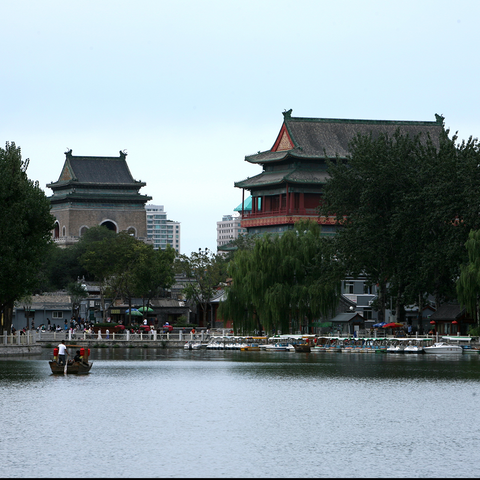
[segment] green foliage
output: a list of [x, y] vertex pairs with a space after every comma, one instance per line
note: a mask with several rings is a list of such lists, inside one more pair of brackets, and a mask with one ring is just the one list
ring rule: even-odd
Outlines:
[[82, 259], [83, 255], [86, 251], [94, 249], [94, 244], [105, 238], [113, 238], [116, 234], [104, 226], [96, 226], [88, 229], [82, 236], [77, 243], [67, 248], [62, 248], [55, 244], [51, 245], [45, 259], [42, 271], [42, 283], [40, 291], [50, 291], [66, 289], [69, 283], [76, 282], [79, 278], [83, 278], [88, 281], [95, 281], [95, 276], [86, 269], [82, 263]]
[[228, 250], [224, 256], [224, 258], [227, 263], [234, 258], [236, 251], [248, 249], [249, 250], [253, 249], [255, 244], [256, 239], [259, 238], [259, 234], [250, 234], [244, 233], [239, 235], [236, 239], [234, 239], [227, 244]]
[[207, 249], [203, 252], [200, 248], [198, 253], [193, 251], [191, 256], [182, 255], [177, 258], [176, 265], [177, 272], [183, 274], [189, 281], [183, 289], [186, 299], [191, 301], [201, 307], [203, 314], [203, 325], [207, 324], [206, 316], [209, 303], [217, 291], [218, 286], [225, 281], [227, 273], [226, 268], [227, 262], [221, 255], [212, 253]]
[[387, 297], [396, 301], [397, 313], [403, 312], [403, 305], [416, 303], [428, 293], [435, 294], [437, 306], [441, 302], [455, 297], [455, 281], [459, 273], [459, 266], [465, 257], [463, 246], [469, 230], [479, 225], [477, 193], [480, 189], [479, 150], [476, 139], [456, 145], [456, 137], [448, 139], [448, 131], [435, 143], [429, 138], [407, 136], [398, 131], [391, 137], [381, 135], [374, 139], [371, 135], [355, 137], [350, 147], [351, 154], [345, 162], [337, 158], [328, 162], [329, 179], [324, 187], [324, 200], [320, 210], [322, 215], [335, 214], [341, 226], [335, 238], [339, 258], [348, 268], [348, 273], [354, 276], [364, 272], [370, 284], [378, 284], [380, 291], [379, 307], [382, 321]]
[[[125, 232], [111, 235], [99, 235], [100, 231], [95, 230], [93, 240], [89, 241], [80, 259], [81, 263], [87, 270], [101, 285], [102, 299], [107, 294], [114, 299], [119, 298], [127, 299], [130, 310], [132, 296], [143, 297], [147, 305], [151, 299], [159, 295], [161, 291], [171, 286], [174, 281], [174, 270], [173, 265], [176, 253], [172, 246], [164, 250], [154, 250], [152, 245], [148, 245]], [[128, 315], [128, 324], [131, 325], [131, 315]]]
[[136, 262], [133, 267], [133, 273], [134, 289], [136, 296], [141, 297], [145, 300], [147, 306], [151, 299], [160, 295], [162, 291], [171, 287], [175, 280], [174, 263], [176, 256], [176, 252], [170, 244], [165, 250], [160, 249], [154, 250], [151, 246], [142, 244], [139, 249]]
[[476, 325], [478, 326], [474, 326], [476, 327], [470, 326], [470, 328], [468, 330], [468, 335], [474, 337], [479, 337], [480, 335], [480, 326]]
[[344, 273], [341, 264], [336, 260], [331, 239], [320, 235], [320, 229], [316, 222], [300, 222], [295, 225], [295, 229], [286, 232], [282, 235], [268, 235], [256, 239], [254, 248], [237, 251], [233, 261], [229, 263], [228, 272], [232, 279], [231, 285], [226, 288], [226, 300], [220, 304], [220, 315], [233, 321], [235, 329], [247, 332], [256, 329], [291, 331], [296, 331], [303, 325], [322, 315], [327, 315], [335, 310], [340, 296], [340, 279]]
[[480, 230], [474, 230], [470, 231], [468, 240], [464, 243], [468, 254], [468, 263], [460, 265], [460, 274], [456, 285], [459, 303], [466, 308], [467, 312], [478, 319], [478, 303], [480, 296]]
[[[27, 175], [29, 160], [22, 161], [21, 150], [13, 143], [6, 142], [5, 149], [0, 148], [0, 206], [0, 310], [4, 313], [12, 308], [15, 301], [25, 295], [32, 294], [41, 282], [39, 271], [51, 241], [51, 235], [54, 225], [54, 218], [50, 212], [50, 202], [39, 186], [38, 182], [31, 181]], [[3, 327], [9, 330], [11, 317], [7, 313]]]

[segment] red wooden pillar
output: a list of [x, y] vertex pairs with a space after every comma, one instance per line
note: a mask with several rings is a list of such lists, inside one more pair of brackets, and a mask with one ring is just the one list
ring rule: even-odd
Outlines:
[[299, 207], [300, 213], [305, 213], [304, 195], [304, 194], [302, 191], [299, 195]]
[[271, 201], [271, 197], [269, 196], [265, 196], [264, 199], [265, 203], [263, 211], [266, 212], [271, 212], [272, 208]]
[[286, 214], [289, 215], [290, 213], [290, 194], [288, 186], [288, 183], [286, 183]]
[[242, 211], [241, 216], [243, 220], [244, 214], [244, 199], [245, 189], [242, 188]]

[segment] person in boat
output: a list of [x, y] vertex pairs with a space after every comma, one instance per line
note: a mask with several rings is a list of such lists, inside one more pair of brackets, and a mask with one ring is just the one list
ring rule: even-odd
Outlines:
[[62, 340], [58, 346], [58, 363], [61, 364], [65, 365], [66, 354], [67, 356], [68, 354], [68, 350], [64, 342]]
[[80, 350], [78, 350], [77, 349], [76, 354], [74, 357], [74, 362], [79, 362], [81, 361]]

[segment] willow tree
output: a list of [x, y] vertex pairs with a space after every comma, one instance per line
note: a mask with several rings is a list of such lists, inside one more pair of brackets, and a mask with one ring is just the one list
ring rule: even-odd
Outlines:
[[250, 331], [254, 328], [270, 331], [297, 331], [316, 317], [332, 314], [338, 304], [343, 270], [335, 255], [331, 239], [322, 236], [318, 224], [306, 221], [297, 223], [294, 229], [279, 235], [268, 234], [257, 239], [253, 248], [236, 252], [234, 259], [229, 263], [228, 272], [232, 280], [231, 285], [226, 288], [226, 299], [220, 306], [222, 316], [232, 319], [236, 330]]
[[477, 328], [480, 327], [479, 305], [480, 293], [480, 230], [473, 230], [469, 232], [469, 237], [465, 244], [468, 254], [468, 263], [460, 265], [460, 274], [456, 286], [459, 303], [466, 308], [467, 312], [473, 316], [477, 322]]

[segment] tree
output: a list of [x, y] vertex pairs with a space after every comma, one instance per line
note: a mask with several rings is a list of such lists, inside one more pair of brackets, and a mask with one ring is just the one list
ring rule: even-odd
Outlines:
[[477, 328], [480, 328], [479, 304], [480, 294], [480, 230], [473, 230], [469, 232], [469, 237], [465, 244], [466, 249], [468, 253], [468, 263], [460, 265], [460, 274], [456, 284], [456, 287], [460, 304], [466, 308], [467, 312], [473, 316], [477, 322]]
[[150, 301], [155, 297], [159, 296], [162, 291], [171, 287], [175, 280], [174, 263], [176, 256], [176, 252], [172, 246], [168, 244], [165, 250], [162, 249], [154, 250], [152, 246], [144, 244], [139, 253], [137, 262], [133, 271], [136, 295], [146, 300], [146, 305], [142, 305], [148, 308]]
[[225, 281], [226, 277], [226, 263], [224, 258], [219, 254], [215, 254], [206, 249], [203, 252], [200, 248], [198, 252], [192, 252], [190, 257], [181, 254], [177, 259], [176, 266], [177, 272], [182, 273], [188, 279], [192, 281], [185, 286], [183, 291], [187, 300], [189, 300], [200, 306], [202, 311], [203, 325], [207, 325], [207, 315], [208, 307], [220, 283]]
[[391, 137], [382, 134], [376, 138], [369, 135], [355, 137], [350, 146], [350, 154], [345, 162], [338, 159], [328, 162], [329, 179], [325, 185], [323, 203], [319, 210], [321, 214], [335, 214], [339, 223], [336, 239], [339, 256], [348, 267], [351, 275], [365, 274], [369, 282], [379, 286], [379, 321], [384, 320], [385, 305], [389, 297], [396, 303], [397, 319], [402, 320], [404, 305], [418, 303], [428, 293], [434, 294], [438, 303], [452, 297], [458, 269], [464, 255], [461, 248], [471, 227], [478, 224], [478, 206], [471, 193], [480, 187], [478, 144], [474, 139], [456, 146], [456, 136], [449, 140], [447, 131], [436, 141], [418, 136], [411, 137], [397, 132]]
[[0, 311], [3, 315], [3, 321], [0, 326], [0, 332], [9, 331], [10, 327], [14, 302], [20, 298], [32, 293], [40, 282], [39, 272], [42, 262], [52, 240], [51, 233], [54, 227], [54, 218], [50, 212], [50, 202], [39, 186], [38, 181], [34, 182], [28, 178], [27, 173], [29, 159], [23, 161], [21, 157], [21, 150], [12, 142], [7, 142], [4, 149], [0, 147], [0, 175], [2, 179], [0, 183], [0, 203], [1, 207], [0, 232]]
[[[162, 289], [168, 288], [174, 283], [174, 273], [173, 264], [176, 253], [172, 246], [165, 250], [154, 250], [152, 245], [148, 245], [125, 232], [107, 234], [100, 230], [95, 230], [90, 234], [82, 248], [86, 245], [86, 249], [81, 256], [81, 263], [87, 270], [101, 285], [102, 308], [105, 316], [104, 299], [107, 294], [114, 299], [118, 298], [127, 299], [130, 313], [132, 310], [132, 297], [142, 297], [147, 300], [147, 306], [151, 299], [159, 294]], [[131, 325], [131, 312], [127, 322]]]
[[86, 246], [86, 250], [80, 255], [80, 262], [99, 284], [100, 288], [100, 294], [103, 314], [105, 322], [106, 311], [105, 306], [105, 295], [106, 291], [110, 286], [111, 277], [118, 271], [118, 263], [123, 261], [123, 257], [118, 248], [116, 248], [117, 244], [117, 234], [114, 233], [108, 234], [104, 231], [109, 230], [105, 227], [96, 227], [94, 231], [90, 233], [89, 240]]
[[67, 293], [71, 296], [72, 310], [72, 314], [78, 321], [78, 313], [80, 305], [81, 300], [88, 297], [88, 294], [85, 288], [81, 283], [77, 281], [78, 282], [70, 282], [67, 287]]
[[321, 235], [321, 230], [316, 222], [298, 222], [293, 230], [289, 230], [280, 236], [268, 234], [257, 239], [253, 249], [247, 249], [236, 252], [234, 259], [228, 266], [228, 272], [232, 279], [231, 285], [226, 288], [226, 299], [220, 306], [222, 315], [233, 320], [235, 328], [248, 332], [255, 329], [294, 331], [304, 328], [316, 317], [332, 313], [337, 306], [340, 295], [340, 280], [344, 274], [342, 264], [336, 259], [331, 239]]

